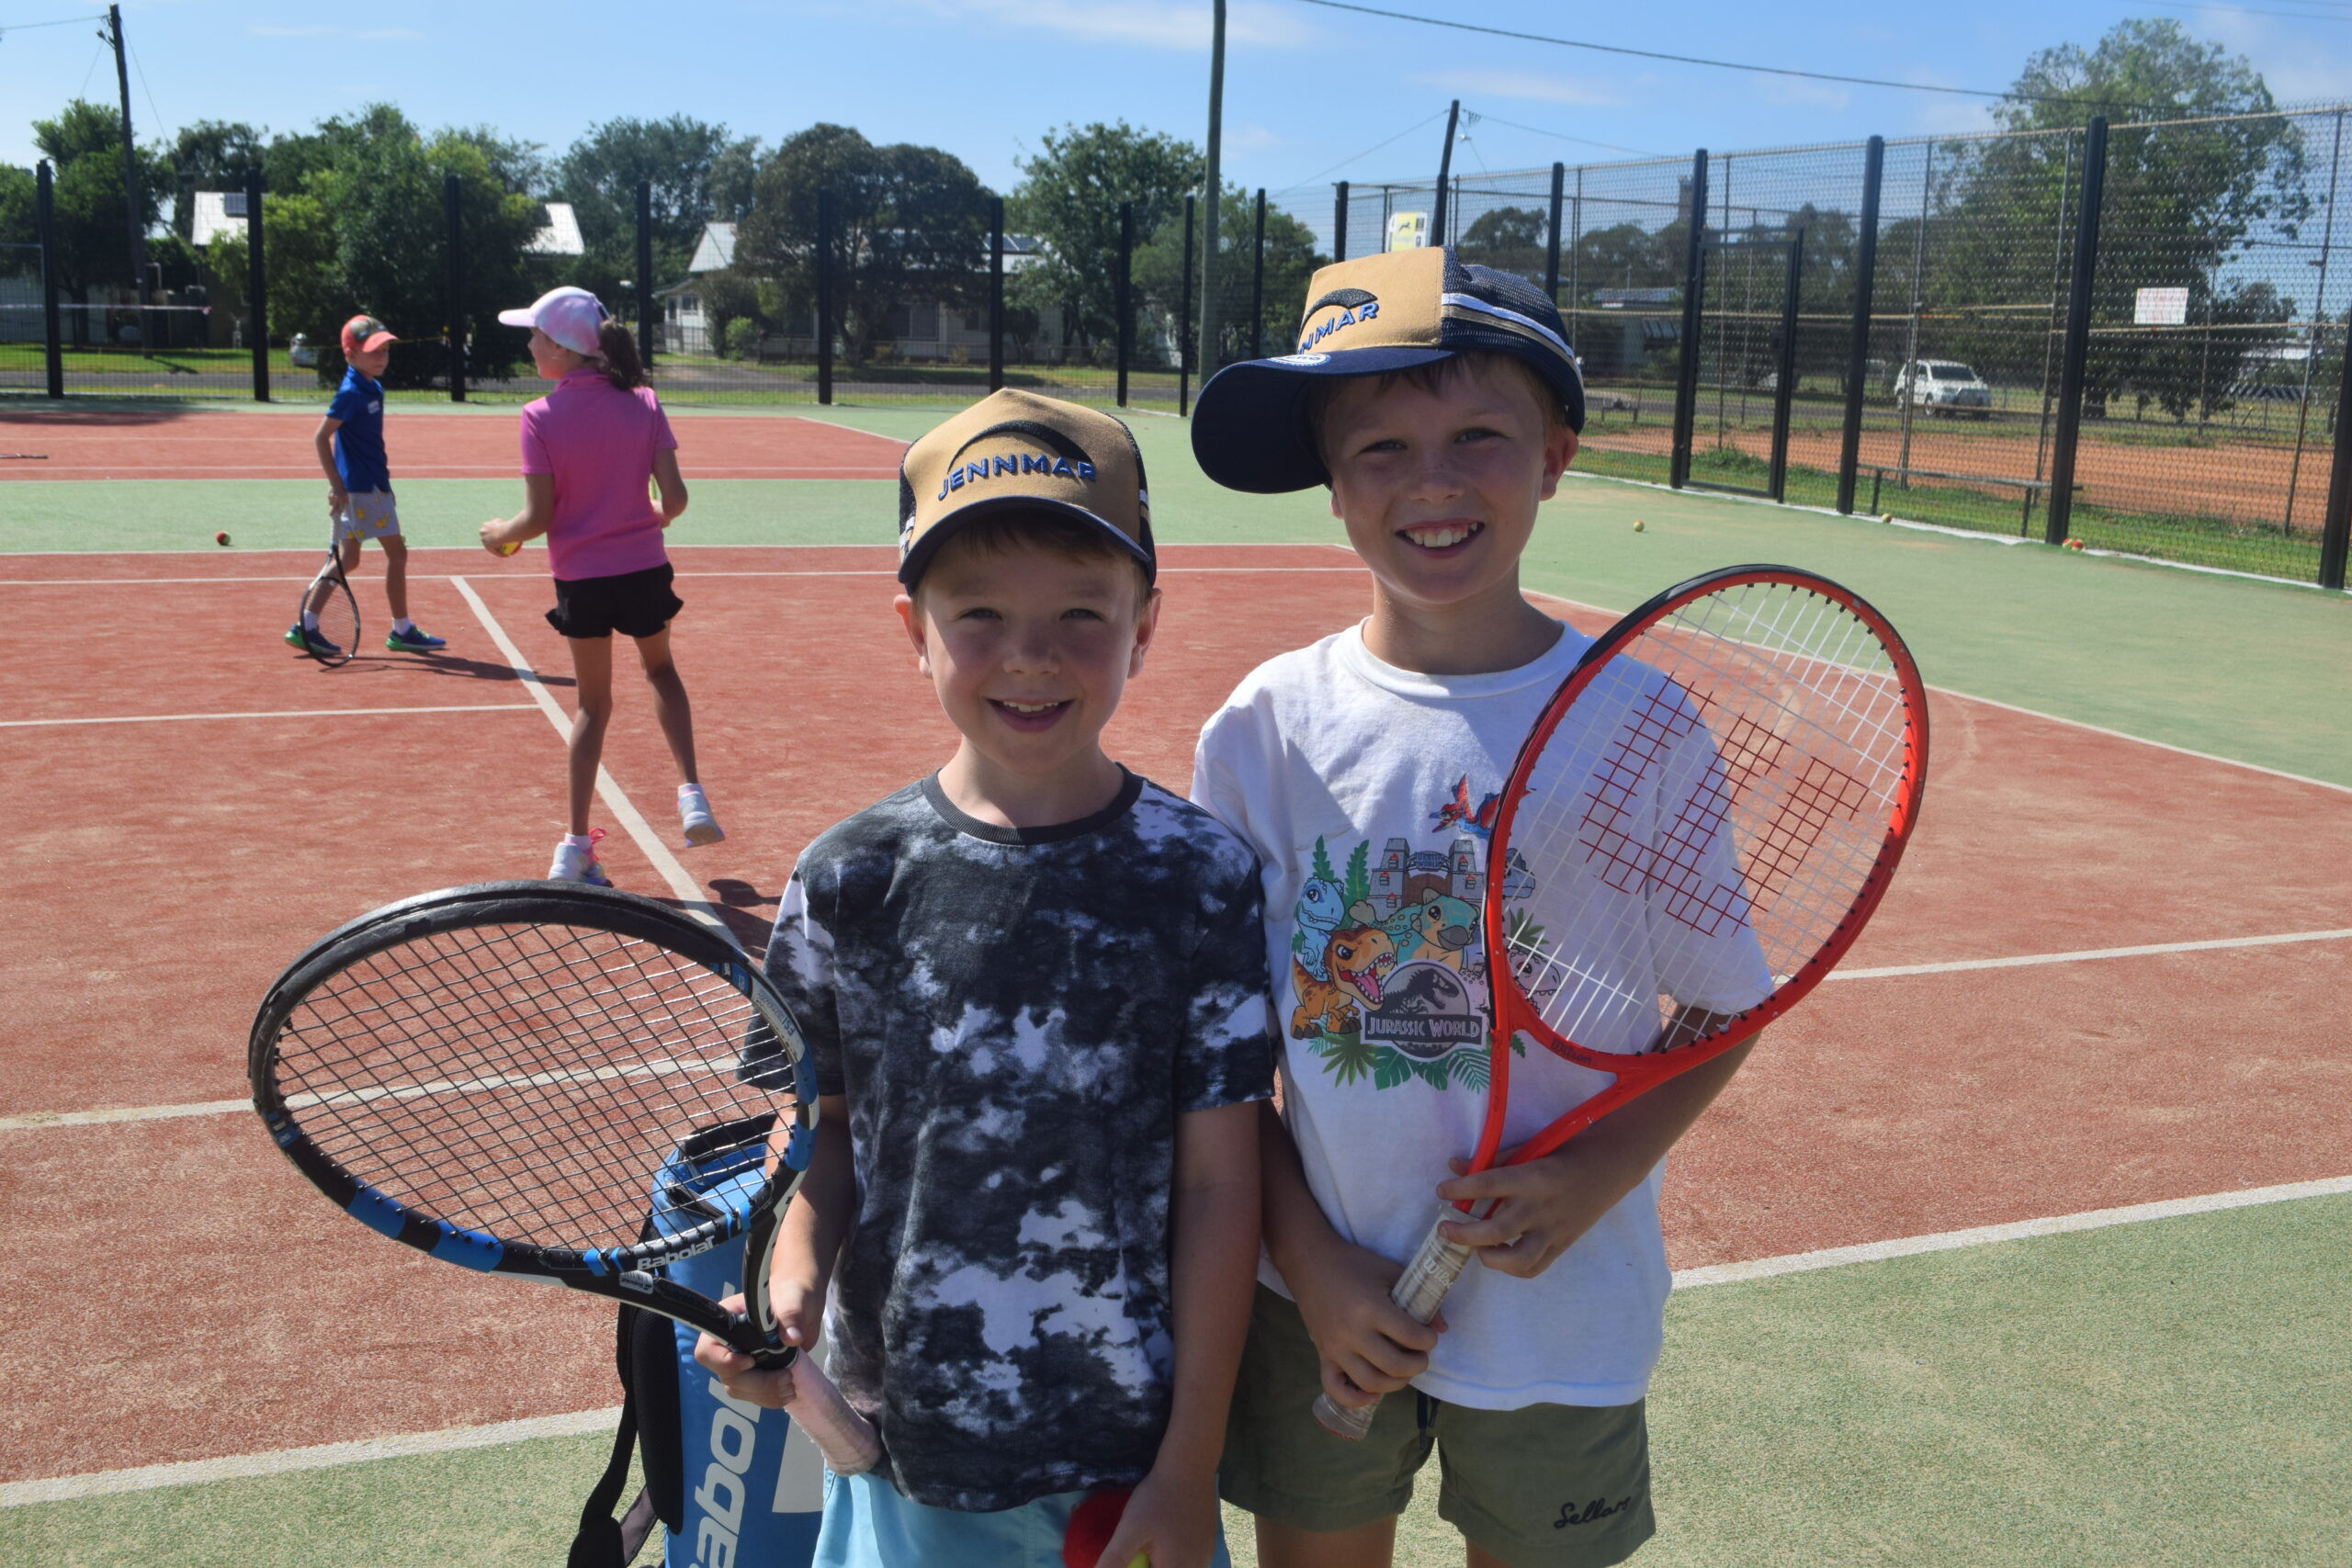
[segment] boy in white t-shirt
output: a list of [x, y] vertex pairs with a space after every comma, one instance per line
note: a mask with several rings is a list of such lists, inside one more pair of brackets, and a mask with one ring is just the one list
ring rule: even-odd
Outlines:
[[[1264, 1568], [1361, 1568], [1390, 1562], [1396, 1519], [1432, 1447], [1444, 1453], [1439, 1512], [1463, 1532], [1471, 1567], [1613, 1564], [1654, 1532], [1643, 1404], [1670, 1283], [1657, 1213], [1662, 1156], [1732, 1077], [1745, 1048], [1706, 1063], [1619, 1111], [1542, 1161], [1449, 1179], [1476, 1143], [1484, 1104], [1486, 962], [1478, 919], [1495, 799], [1524, 734], [1589, 640], [1533, 607], [1520, 592], [1519, 558], [1575, 451], [1585, 412], [1582, 382], [1552, 300], [1523, 280], [1427, 247], [1338, 264], [1315, 275], [1295, 354], [1228, 367], [1201, 391], [1193, 449], [1209, 476], [1236, 490], [1277, 493], [1323, 484], [1374, 585], [1368, 620], [1253, 671], [1201, 732], [1193, 794], [1260, 853], [1283, 1049], [1281, 1116], [1264, 1119], [1266, 1257], [1219, 1478], [1226, 1499], [1253, 1513]], [[1455, 1213], [1447, 1234], [1478, 1251], [1433, 1325], [1418, 1325], [1390, 1303], [1387, 1291], [1445, 1200], [1500, 1201], [1484, 1221]], [[1518, 1142], [1609, 1080], [1533, 1048], [1514, 1063], [1508, 1144]], [[1745, 932], [1702, 962], [1703, 986], [1720, 998], [1760, 996], [1770, 985]], [[1317, 1387], [1348, 1405], [1387, 1397], [1361, 1445], [1325, 1433], [1309, 1413]], [[1543, 897], [1531, 880], [1522, 910], [1540, 919]]]

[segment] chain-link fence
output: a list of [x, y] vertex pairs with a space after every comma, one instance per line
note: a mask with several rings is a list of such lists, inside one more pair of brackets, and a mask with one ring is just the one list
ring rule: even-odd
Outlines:
[[[2335, 484], [2352, 294], [2337, 209], [2346, 194], [2345, 107], [2223, 118], [1726, 153], [1454, 177], [1446, 188], [1442, 236], [1466, 260], [1510, 269], [1552, 288], [1585, 368], [1592, 410], [1577, 465], [1603, 474], [1713, 488], [2341, 586], [2351, 485]], [[1340, 187], [1326, 232], [1343, 255], [1431, 242], [1440, 209], [1433, 181]], [[1693, 247], [1693, 198], [1706, 214]]]

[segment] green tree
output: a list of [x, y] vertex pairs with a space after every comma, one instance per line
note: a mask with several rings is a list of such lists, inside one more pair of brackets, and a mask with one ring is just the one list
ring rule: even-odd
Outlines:
[[832, 331], [839, 334], [849, 366], [863, 366], [874, 344], [891, 335], [894, 316], [917, 304], [961, 307], [976, 299], [986, 274], [988, 196], [972, 171], [947, 152], [912, 144], [875, 145], [852, 128], [820, 123], [785, 140], [760, 168], [751, 209], [739, 227], [737, 267], [776, 283], [786, 313], [799, 318], [814, 307], [818, 193], [830, 190], [834, 199]]
[[1459, 259], [1466, 264], [1481, 265], [1540, 280], [1544, 275], [1548, 258], [1549, 220], [1545, 212], [1531, 208], [1501, 207], [1483, 211], [1461, 234], [1456, 249]]
[[707, 221], [717, 215], [711, 187], [713, 172], [730, 152], [755, 157], [757, 141], [733, 139], [726, 127], [675, 114], [661, 121], [619, 117], [591, 128], [553, 164], [550, 195], [573, 205], [588, 251], [588, 266], [600, 278], [634, 277], [636, 267], [636, 191], [640, 181], [650, 185], [654, 285], [682, 276]]
[[193, 192], [243, 190], [249, 174], [265, 167], [266, 149], [260, 134], [249, 124], [206, 119], [195, 122], [178, 130], [167, 155], [172, 166], [177, 196], [173, 217], [174, 229], [184, 241], [192, 237]]
[[[1266, 217], [1262, 321], [1253, 324], [1250, 315], [1254, 234], [1254, 196], [1228, 186], [1221, 209], [1217, 277], [1222, 347], [1219, 365], [1255, 355], [1261, 342], [1266, 354], [1287, 353], [1313, 272], [1329, 259], [1316, 251], [1312, 230], [1270, 203]], [[1173, 363], [1182, 291], [1183, 231], [1181, 198], [1174, 220], [1164, 223], [1149, 243], [1139, 248], [1132, 268], [1137, 295], [1137, 333], [1142, 357]], [[1193, 263], [1194, 321], [1201, 307], [1198, 246], [1204, 225], [1197, 221]]]
[[[1113, 342], [1116, 329], [1116, 279], [1120, 203], [1133, 203], [1134, 243], [1139, 253], [1155, 242], [1172, 220], [1180, 231], [1183, 198], [1203, 187], [1205, 162], [1194, 144], [1157, 132], [1139, 130], [1122, 122], [1066, 127], [1043, 134], [1041, 154], [1020, 162], [1023, 180], [1007, 198], [1007, 227], [1042, 239], [1047, 250], [1044, 260], [1015, 274], [1007, 286], [1010, 304], [1046, 315], [1064, 311], [1076, 341], [1091, 344]], [[1229, 222], [1229, 206], [1220, 211], [1220, 224]]]
[[[62, 292], [79, 302], [92, 303], [91, 291], [104, 287], [127, 292], [135, 289], [127, 229], [119, 117], [113, 107], [75, 98], [52, 119], [33, 121], [36, 146], [55, 167], [55, 269]], [[161, 212], [163, 194], [170, 187], [170, 168], [161, 150], [152, 145], [138, 150], [139, 221], [142, 233], [153, 225]], [[86, 314], [75, 311], [74, 341], [85, 341]]]

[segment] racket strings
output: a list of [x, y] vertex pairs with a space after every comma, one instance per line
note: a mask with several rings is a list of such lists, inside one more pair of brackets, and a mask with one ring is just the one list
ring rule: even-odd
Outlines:
[[[653, 1193], [652, 1177], [689, 1134], [785, 1111], [787, 1097], [742, 1081], [737, 1071], [746, 1044], [774, 1027], [739, 989], [700, 966], [638, 940], [573, 927], [498, 926], [436, 933], [379, 952], [334, 976], [298, 1005], [280, 1040], [277, 1086], [313, 1144], [360, 1179], [414, 1210], [509, 1240], [575, 1249], [635, 1242]], [[742, 1135], [739, 1150], [765, 1144], [765, 1128]]]
[[1702, 597], [1645, 628], [1598, 671], [1531, 761], [1503, 855], [1506, 956], [1521, 994], [1550, 1031], [1596, 1051], [1672, 1049], [1717, 1033], [1745, 1007], [1724, 1009], [1726, 985], [1746, 942], [1752, 1001], [1783, 982], [1831, 941], [1878, 862], [1901, 797], [1910, 716], [1895, 663], [1872, 626], [1842, 603], [1789, 584], [1753, 582]]

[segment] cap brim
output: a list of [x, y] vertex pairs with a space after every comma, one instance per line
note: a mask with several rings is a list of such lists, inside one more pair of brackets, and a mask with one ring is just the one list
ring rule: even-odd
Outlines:
[[388, 346], [401, 341], [396, 334], [386, 332], [373, 335], [361, 344], [361, 351], [371, 352], [379, 347]]
[[1363, 348], [1325, 354], [1301, 354], [1227, 365], [1203, 386], [1193, 406], [1192, 440], [1197, 462], [1214, 481], [1230, 489], [1255, 493], [1285, 493], [1329, 483], [1329, 474], [1316, 447], [1306, 416], [1306, 396], [1318, 378], [1392, 373], [1453, 356], [1453, 349], [1403, 345]]
[[1509, 354], [1533, 367], [1559, 397], [1568, 427], [1580, 432], [1586, 417], [1581, 380], [1548, 355], [1539, 357], [1513, 340], [1466, 342], [1447, 347], [1395, 345], [1288, 355], [1238, 363], [1225, 367], [1203, 386], [1194, 402], [1192, 440], [1197, 462], [1212, 479], [1227, 488], [1253, 493], [1284, 493], [1329, 483], [1329, 475], [1317, 451], [1306, 414], [1306, 396], [1317, 378], [1393, 373], [1474, 351]]
[[500, 323], [526, 329], [535, 326], [532, 308], [526, 307], [501, 310], [497, 319]]
[[967, 524], [990, 513], [1015, 510], [1040, 511], [1070, 517], [1091, 525], [1144, 566], [1148, 581], [1156, 579], [1156, 560], [1152, 553], [1111, 523], [1086, 509], [1063, 502], [1028, 495], [1009, 495], [975, 502], [934, 521], [902, 560], [897, 578], [903, 587], [911, 588], [944, 543]]

